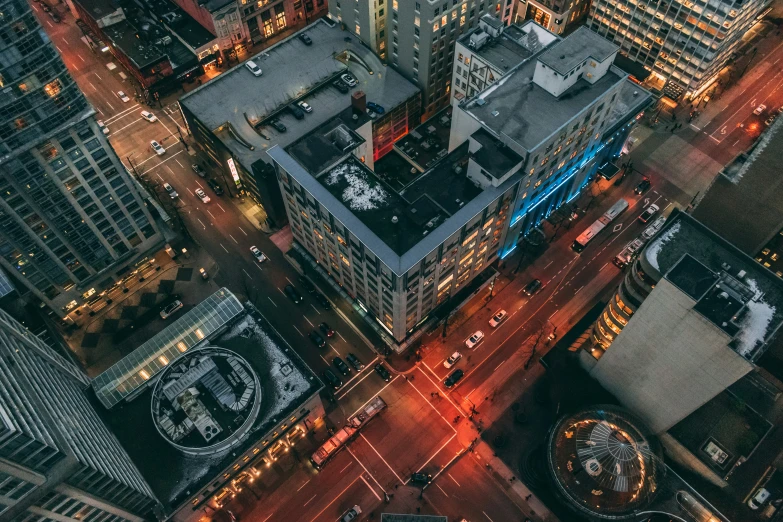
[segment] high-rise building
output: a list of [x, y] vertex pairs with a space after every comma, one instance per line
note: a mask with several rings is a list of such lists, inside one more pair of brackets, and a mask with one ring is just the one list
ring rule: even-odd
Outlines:
[[[451, 74], [456, 41], [464, 33], [478, 26], [479, 18], [488, 13], [495, 15], [501, 10], [501, 2], [496, 3], [491, 0], [455, 0], [433, 1], [365, 0], [357, 1], [344, 0], [329, 2], [329, 14], [331, 18], [339, 21], [351, 32], [363, 41], [386, 62], [419, 87], [422, 92], [422, 118], [426, 119], [448, 104], [451, 86]], [[502, 25], [501, 19], [494, 17], [494, 23]]]
[[587, 15], [590, 5], [590, 0], [517, 0], [515, 20], [519, 22], [530, 19], [534, 21], [555, 34], [563, 34], [569, 32], [571, 28], [577, 25]]
[[593, 0], [590, 10], [588, 26], [604, 37], [613, 41], [620, 46], [622, 54], [641, 65], [652, 74], [659, 88], [666, 94], [676, 99], [684, 93], [688, 96], [696, 96], [714, 81], [740, 43], [742, 37], [769, 3], [769, 0], [753, 0], [739, 3], [723, 0], [712, 2], [625, 0]]
[[149, 520], [156, 501], [150, 488], [118, 441], [100, 419], [85, 394], [89, 382], [76, 366], [62, 357], [4, 312], [0, 311], [0, 407], [3, 413], [0, 417], [0, 517], [4, 520], [32, 521], [45, 519], [83, 521], [96, 520], [117, 522]]
[[122, 269], [162, 242], [162, 237], [142, 199], [138, 185], [130, 178], [93, 117], [94, 113], [66, 69], [61, 59], [24, 0], [2, 0], [0, 4], [0, 96], [0, 265], [22, 282], [35, 297], [62, 318], [101, 290], [100, 286]]

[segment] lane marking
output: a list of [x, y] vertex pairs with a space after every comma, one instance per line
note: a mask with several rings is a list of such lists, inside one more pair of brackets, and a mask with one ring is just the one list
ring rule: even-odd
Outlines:
[[347, 341], [342, 335], [340, 332], [337, 332], [337, 334], [343, 341], [347, 343]]
[[[427, 400], [420, 390], [413, 384], [411, 380], [407, 380], [408, 384], [412, 386], [419, 394], [426, 404], [428, 404], [443, 420], [456, 435], [456, 430], [450, 421], [446, 419], [443, 415], [431, 402], [432, 401]], [[444, 393], [444, 396], [448, 397], [448, 393]], [[440, 390], [440, 386], [436, 386], [437, 389]], [[458, 407], [457, 411], [461, 411]]]
[[179, 165], [180, 167], [184, 169], [184, 165], [183, 167], [182, 163], [179, 162], [179, 160], [176, 160], [176, 161]]
[[222, 244], [223, 243], [219, 243], [222, 248], [223, 248], [226, 253], [230, 253], [229, 252]]
[[[219, 208], [225, 213], [226, 212], [224, 208], [218, 203], [216, 203]], [[241, 231], [241, 227], [239, 227], [240, 229]]]
[[311, 302], [311, 305], [313, 308], [318, 314], [319, 315], [320, 315], [320, 311], [318, 311], [318, 310]]
[[267, 296], [270, 301], [275, 307], [278, 307], [278, 305], [276, 305], [276, 303], [270, 298], [272, 297]]
[[461, 485], [453, 478], [454, 477], [449, 474], [451, 473], [446, 473], [446, 474], [450, 479], [456, 483], [458, 487], [461, 487]]
[[352, 465], [352, 462], [349, 462], [345, 467], [341, 469], [339, 473], [341, 473], [345, 471], [346, 469]]
[[380, 501], [382, 500], [381, 498], [377, 493], [370, 485], [364, 477], [362, 475], [362, 480], [372, 492], [376, 498]]
[[493, 373], [499, 369], [506, 361], [505, 359], [504, 361], [503, 361], [499, 364], [497, 366], [493, 371]]
[[[197, 219], [204, 229], [205, 230], [206, 230], [206, 226], [205, 225], [200, 219], [201, 218], [197, 218]], [[223, 246], [223, 248], [227, 253], [229, 252]], [[221, 245], [222, 247], [222, 244]]]
[[[362, 477], [359, 475], [347, 486], [326, 506], [310, 521], [315, 522], [321, 515], [325, 511], [347, 491], [355, 483]], [[271, 514], [267, 519], [271, 517]]]
[[[216, 219], [212, 213], [207, 209], [207, 211], [212, 218], [213, 220], [217, 220]], [[232, 238], [233, 240], [233, 237]], [[236, 240], [235, 241], [236, 243]]]
[[375, 453], [386, 465], [392, 472], [397, 479], [402, 483], [405, 483], [399, 476], [396, 472], [389, 464], [381, 455], [364, 435], [360, 431], [359, 437], [365, 441]]
[[307, 480], [307, 481], [300, 486], [297, 490], [297, 492], [301, 491], [310, 481], [310, 479]]
[[302, 337], [305, 337], [299, 329], [294, 325], [292, 325], [296, 330]]
[[427, 464], [450, 443], [457, 435], [456, 430], [455, 432], [434, 454], [419, 468], [418, 472], [420, 472]]
[[439, 490], [440, 489], [443, 494], [447, 497], [449, 497], [449, 495], [437, 484], [436, 483], [436, 488], [437, 486]]
[[380, 484], [364, 465], [358, 458], [351, 450], [350, 447], [346, 446], [346, 449], [348, 452], [365, 471], [373, 480], [384, 493], [387, 493], [384, 489]]
[[490, 522], [494, 522], [492, 518], [487, 515], [485, 511], [482, 510], [482, 512]]
[[305, 320], [314, 328], [315, 327], [313, 323], [305, 316], [304, 315]]
[[[364, 380], [368, 377], [374, 373], [374, 371], [365, 371], [365, 375], [352, 386], [348, 389], [344, 391], [341, 395], [335, 397], [339, 400], [344, 397]], [[365, 370], [367, 370], [378, 360], [377, 356], [372, 362], [365, 366]], [[355, 378], [361, 375], [362, 370], [353, 378]], [[350, 379], [346, 384], [346, 385], [350, 383]]]
[[400, 375], [395, 375], [394, 378], [363, 404], [355, 411], [348, 417], [351, 417], [355, 415], [368, 404], [378, 396], [388, 387], [393, 384]]
[[[238, 244], [238, 241], [232, 236], [234, 235], [229, 234], [229, 238], [230, 236], [232, 240], [237, 244]], [[213, 217], [214, 219], [214, 216]]]
[[303, 504], [303, 507], [307, 506], [308, 504], [314, 500], [317, 496], [317, 494], [316, 494], [308, 500], [308, 501]]
[[246, 236], [248, 236], [248, 234], [241, 228], [243, 227], [238, 227], [241, 232]]
[[249, 278], [252, 280], [252, 276], [243, 268], [242, 270], [248, 277]]

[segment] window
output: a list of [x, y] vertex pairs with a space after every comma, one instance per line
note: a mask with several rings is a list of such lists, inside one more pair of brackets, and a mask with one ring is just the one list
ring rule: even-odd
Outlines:
[[393, 10], [396, 11], [398, 10], [398, 0], [393, 0], [392, 6], [393, 4]]

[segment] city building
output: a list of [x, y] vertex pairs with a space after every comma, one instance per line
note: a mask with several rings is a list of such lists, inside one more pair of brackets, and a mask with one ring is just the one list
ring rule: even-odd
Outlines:
[[721, 0], [707, 4], [702, 2], [649, 2], [645, 0], [593, 0], [587, 26], [621, 47], [621, 53], [651, 72], [651, 76], [646, 81], [656, 89], [675, 99], [681, 96], [696, 97], [708, 87], [727, 64], [743, 36], [769, 4], [769, 0], [754, 0], [738, 3]]
[[0, 517], [4, 520], [58, 520], [62, 521], [95, 520], [123, 522], [140, 522], [151, 519], [156, 500], [149, 486], [118, 441], [99, 417], [87, 397], [88, 380], [75, 365], [61, 356], [4, 312], [0, 311], [0, 395], [3, 414], [0, 421]]
[[324, 385], [253, 306], [246, 307], [227, 289], [221, 288], [95, 378], [91, 384], [96, 397], [103, 408], [100, 413], [125, 447], [160, 502], [157, 518], [161, 520], [197, 521], [221, 508], [242, 489], [266, 473], [278, 473], [267, 468], [315, 429], [324, 429], [324, 408], [319, 394]]
[[501, 4], [486, 0], [458, 0], [401, 2], [394, 0], [387, 4], [382, 0], [366, 0], [342, 4], [336, 0], [329, 3], [329, 17], [342, 23], [344, 27], [371, 48], [387, 63], [420, 88], [422, 93], [422, 117], [426, 120], [448, 104], [451, 87], [451, 73], [456, 42], [461, 35], [478, 25], [479, 19], [486, 14], [493, 15], [493, 25], [497, 28], [503, 24], [499, 17]]
[[27, 2], [10, 0], [0, 4], [0, 12], [9, 13], [0, 26], [3, 42], [0, 51], [7, 58], [0, 63], [0, 74], [5, 88], [0, 99], [0, 225], [0, 265], [23, 286], [18, 288], [21, 293], [29, 293], [29, 300], [46, 305], [56, 316], [77, 319], [83, 306], [153, 249], [162, 246], [163, 238], [143, 200], [140, 187], [129, 176], [95, 121], [93, 111], [69, 74], [53, 45], [40, 27]]
[[284, 36], [293, 30], [301, 28], [324, 16], [328, 13], [327, 0], [239, 0], [242, 18], [252, 44], [257, 44], [274, 37]]
[[[241, 31], [241, 20], [237, 29], [231, 21], [232, 16], [239, 20], [238, 10], [235, 3], [220, 8], [223, 17], [217, 26], [217, 30], [212, 26], [205, 27], [191, 13], [170, 0], [149, 0], [146, 4], [157, 21], [167, 31], [198, 58], [199, 64], [206, 70], [217, 65], [218, 61], [226, 60], [230, 56], [235, 56], [237, 50], [242, 48], [242, 40], [233, 40], [227, 32], [229, 29]], [[197, 11], [195, 15], [201, 15], [202, 11]]]
[[588, 13], [590, 5], [590, 0], [517, 0], [514, 22], [520, 22], [524, 20], [532, 20], [548, 30], [556, 34], [566, 34], [579, 25]]
[[[221, 60], [228, 60], [230, 56], [236, 56], [236, 52], [244, 48], [249, 39], [248, 31], [242, 19], [242, 13], [239, 2], [235, 0], [211, 0], [207, 1], [187, 0], [170, 0], [190, 17], [213, 36], [208, 48], [199, 49], [196, 53], [203, 66], [210, 62], [210, 56], [220, 57]], [[156, 13], [163, 19], [166, 24], [178, 24], [178, 12], [170, 10], [157, 9]], [[165, 0], [159, 3], [168, 4], [169, 0]]]
[[[635, 118], [649, 100], [649, 94], [627, 80], [625, 75], [611, 65], [617, 47], [584, 28], [562, 41], [531, 22], [515, 29], [520, 35], [542, 33], [542, 37], [520, 38], [514, 69], [494, 84], [431, 123], [425, 123], [400, 142], [402, 148], [372, 161], [363, 152], [372, 122], [365, 118], [363, 97], [354, 96], [354, 111], [334, 118], [292, 144], [273, 147], [268, 152], [275, 162], [296, 250], [313, 261], [370, 320], [380, 326], [393, 349], [401, 351], [415, 340], [434, 310], [478, 279], [493, 262], [514, 250], [518, 240], [557, 207], [576, 196], [597, 167], [595, 159], [604, 151], [616, 151]], [[443, 122], [450, 123], [448, 146], [425, 162], [422, 158], [440, 138], [436, 135]]]

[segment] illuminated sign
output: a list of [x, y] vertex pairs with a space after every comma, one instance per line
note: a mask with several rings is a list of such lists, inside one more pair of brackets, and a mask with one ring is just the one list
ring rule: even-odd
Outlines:
[[240, 180], [238, 174], [233, 158], [229, 158], [228, 161], [228, 165], [232, 176], [235, 181], [238, 185]]

